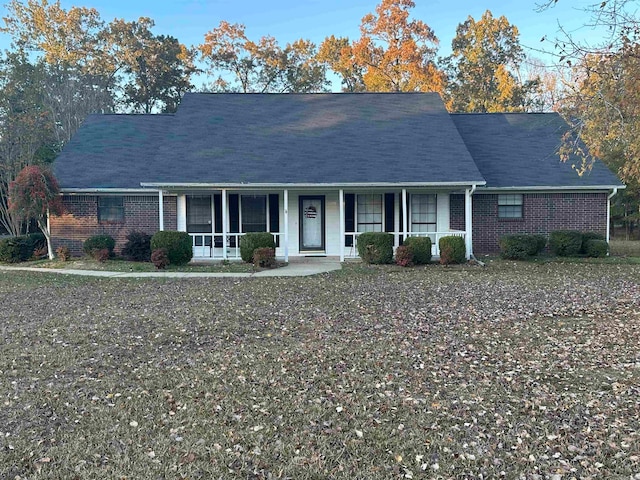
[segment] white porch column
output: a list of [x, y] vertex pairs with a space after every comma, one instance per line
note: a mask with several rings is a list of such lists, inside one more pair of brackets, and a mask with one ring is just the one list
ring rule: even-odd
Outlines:
[[409, 231], [408, 226], [408, 221], [407, 198], [407, 191], [404, 187], [402, 190], [402, 195], [403, 217], [403, 240], [406, 239], [407, 233]]
[[470, 188], [465, 190], [465, 230], [466, 258], [470, 259], [473, 253], [472, 244], [472, 189]]
[[610, 231], [611, 205], [611, 201], [613, 197], [617, 194], [618, 188], [613, 188], [612, 192], [608, 195], [607, 202], [607, 208], [606, 239], [607, 243], [611, 242], [610, 241]]
[[288, 214], [289, 198], [289, 192], [285, 188], [283, 197], [284, 225], [284, 254], [285, 262], [289, 262], [289, 218]]
[[226, 260], [227, 258], [227, 250], [228, 216], [228, 212], [227, 191], [223, 188], [221, 198], [222, 196], [222, 229], [223, 239], [222, 243], [223, 253], [223, 259]]
[[344, 221], [345, 217], [344, 204], [344, 190], [340, 188], [339, 193], [339, 230], [340, 238], [339, 236], [340, 254], [340, 262], [344, 262], [344, 256], [345, 258], [344, 251], [345, 238]]
[[161, 188], [159, 191], [159, 229], [160, 231], [164, 231], [164, 217], [163, 196], [163, 192]]

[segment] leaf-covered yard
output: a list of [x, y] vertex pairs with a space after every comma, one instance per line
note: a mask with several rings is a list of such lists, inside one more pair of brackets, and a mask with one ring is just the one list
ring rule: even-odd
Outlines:
[[244, 478], [444, 478], [640, 478], [640, 265], [540, 264], [496, 262], [485, 268], [369, 269], [354, 265], [334, 274], [306, 278], [150, 280], [96, 279], [4, 271], [0, 277], [0, 478]]

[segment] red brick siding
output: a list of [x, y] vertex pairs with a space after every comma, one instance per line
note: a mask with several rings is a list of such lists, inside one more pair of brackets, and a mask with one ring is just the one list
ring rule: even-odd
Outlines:
[[[499, 252], [498, 239], [505, 234], [528, 233], [537, 233], [548, 235], [551, 231], [566, 229], [596, 232], [605, 235], [607, 223], [607, 193], [532, 193], [523, 195], [523, 219], [498, 219], [497, 194], [474, 194], [473, 199], [473, 249], [476, 254]], [[451, 226], [458, 225], [461, 217], [464, 226], [464, 207], [461, 213], [456, 211], [455, 218], [452, 210]]]
[[450, 194], [450, 230], [465, 230], [465, 195], [457, 194]]
[[[63, 197], [64, 215], [51, 217], [51, 229], [54, 249], [65, 244], [71, 250], [72, 255], [82, 255], [82, 243], [92, 235], [107, 234], [113, 237], [116, 241], [116, 251], [120, 251], [126, 241], [126, 235], [133, 230], [138, 230], [153, 234], [159, 230], [158, 196], [124, 196], [124, 223], [99, 224], [97, 217], [97, 195], [68, 195]], [[164, 207], [165, 229], [177, 230], [177, 197], [165, 196], [163, 201]]]

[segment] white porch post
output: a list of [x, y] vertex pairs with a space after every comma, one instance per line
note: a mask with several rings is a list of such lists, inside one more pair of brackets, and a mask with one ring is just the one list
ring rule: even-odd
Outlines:
[[472, 189], [470, 188], [465, 190], [465, 230], [466, 258], [470, 259], [473, 253], [472, 244]]
[[612, 198], [617, 194], [618, 188], [613, 188], [612, 192], [608, 195], [607, 202], [607, 208], [606, 239], [607, 243], [611, 242], [610, 241], [610, 234], [611, 202]]
[[344, 190], [340, 188], [339, 193], [339, 230], [340, 238], [339, 236], [340, 254], [340, 262], [344, 262], [344, 243], [345, 238], [344, 223], [345, 216], [344, 205]]
[[164, 216], [163, 197], [163, 193], [162, 189], [159, 189], [159, 230], [162, 231], [164, 230]]
[[289, 262], [289, 220], [288, 213], [289, 197], [288, 193], [289, 193], [287, 189], [285, 189], [283, 198], [284, 206], [283, 204], [284, 218], [284, 254], [285, 262]]
[[223, 253], [223, 259], [226, 260], [227, 258], [227, 239], [228, 211], [227, 204], [228, 206], [227, 197], [227, 191], [223, 188], [221, 198], [222, 196], [222, 229], [223, 239], [222, 243]]
[[407, 235], [408, 229], [408, 222], [407, 199], [407, 192], [406, 188], [402, 188], [402, 195], [403, 217], [403, 232], [402, 234], [403, 238], [403, 242]]

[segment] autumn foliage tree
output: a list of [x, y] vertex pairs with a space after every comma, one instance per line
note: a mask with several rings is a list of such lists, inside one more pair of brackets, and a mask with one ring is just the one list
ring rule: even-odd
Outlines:
[[364, 16], [360, 27], [361, 37], [349, 46], [348, 39], [331, 37], [326, 38], [320, 48], [323, 60], [334, 72], [342, 77], [343, 86], [347, 90], [354, 91], [362, 89], [369, 91], [383, 91], [396, 92], [403, 91], [442, 92], [445, 84], [445, 75], [437, 67], [435, 61], [438, 45], [438, 39], [432, 29], [424, 21], [410, 19], [410, 10], [416, 6], [412, 0], [382, 0], [373, 13]]
[[49, 169], [38, 166], [26, 166], [9, 186], [9, 200], [10, 210], [17, 215], [27, 220], [32, 219], [36, 221], [38, 226], [45, 236], [47, 241], [48, 253], [50, 259], [54, 258], [51, 242], [51, 236], [48, 223], [49, 215], [54, 214], [59, 215], [63, 212], [60, 194], [60, 189], [57, 181]]
[[213, 89], [217, 91], [251, 93], [286, 93], [290, 92], [307, 93], [325, 91], [327, 86], [326, 68], [316, 57], [316, 46], [308, 40], [301, 39], [289, 44], [282, 48], [273, 36], [265, 36], [256, 42], [249, 39], [245, 33], [245, 26], [241, 24], [231, 24], [223, 20], [218, 26], [206, 34], [204, 42], [197, 47], [208, 69], [209, 74], [218, 75], [213, 84]]
[[488, 9], [478, 21], [470, 17], [464, 22], [458, 25], [455, 37], [452, 42], [452, 54], [447, 60], [448, 64], [449, 82], [447, 93], [447, 104], [450, 111], [463, 112], [490, 112], [523, 111], [527, 109], [531, 95], [538, 86], [538, 80], [520, 82], [516, 75], [525, 54], [519, 43], [519, 33], [517, 27], [511, 25], [505, 17], [494, 18]]

